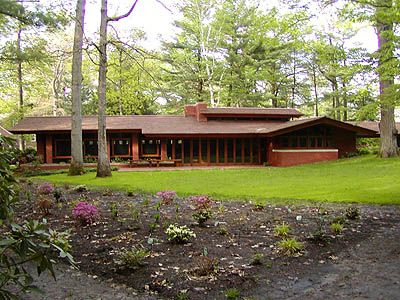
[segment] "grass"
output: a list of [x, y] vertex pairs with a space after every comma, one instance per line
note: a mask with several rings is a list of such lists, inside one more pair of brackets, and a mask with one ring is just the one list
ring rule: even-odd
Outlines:
[[380, 159], [368, 154], [367, 156], [322, 163], [284, 168], [267, 167], [263, 168], [185, 170], [140, 172], [113, 172], [112, 178], [96, 178], [94, 173], [90, 173], [80, 176], [70, 176], [63, 174], [35, 177], [58, 184], [64, 183], [79, 184], [129, 191], [138, 191], [153, 194], [161, 190], [175, 190], [179, 196], [206, 194], [218, 199], [246, 199], [264, 203], [268, 201], [281, 201], [305, 200], [339, 202], [350, 202], [384, 204], [400, 204], [400, 158]]

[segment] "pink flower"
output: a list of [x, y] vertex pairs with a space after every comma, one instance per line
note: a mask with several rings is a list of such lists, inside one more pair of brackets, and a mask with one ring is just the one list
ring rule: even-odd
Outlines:
[[168, 204], [172, 203], [173, 200], [177, 197], [177, 193], [175, 191], [171, 191], [165, 190], [167, 191], [161, 191], [156, 193], [156, 196], [161, 199], [164, 204]]
[[54, 189], [54, 188], [52, 184], [48, 182], [45, 182], [38, 187], [38, 192], [39, 194], [48, 195], [52, 193], [53, 193]]
[[195, 205], [197, 210], [198, 209], [210, 209], [213, 203], [212, 199], [209, 196], [205, 195], [199, 195], [197, 196], [193, 196], [189, 197], [189, 200], [193, 202]]
[[73, 217], [79, 222], [84, 225], [91, 224], [95, 221], [100, 217], [100, 214], [96, 206], [90, 204], [86, 202], [80, 202], [73, 208], [72, 213]]

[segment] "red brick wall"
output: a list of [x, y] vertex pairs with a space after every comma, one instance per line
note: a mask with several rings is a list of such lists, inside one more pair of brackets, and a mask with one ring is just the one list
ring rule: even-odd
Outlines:
[[45, 163], [53, 163], [53, 136], [49, 134], [47, 134], [45, 138], [46, 138], [45, 145]]
[[196, 116], [196, 109], [195, 105], [185, 105], [184, 109], [184, 113], [185, 117], [188, 116]]
[[45, 150], [46, 136], [42, 134], [37, 134], [36, 137], [36, 141], [37, 155], [41, 162], [44, 162], [45, 160]]
[[197, 103], [195, 107], [196, 107], [196, 115], [197, 121], [201, 122], [205, 122], [207, 121], [207, 117], [200, 113], [200, 111], [207, 108], [207, 104], [205, 103]]
[[276, 149], [271, 151], [268, 162], [272, 166], [290, 166], [311, 163], [322, 161], [334, 160], [338, 159], [338, 151], [330, 152], [325, 152], [327, 151], [322, 149], [320, 150], [316, 149], [300, 150], [288, 150], [294, 152], [278, 152], [281, 151], [286, 151], [284, 150], [280, 150]]

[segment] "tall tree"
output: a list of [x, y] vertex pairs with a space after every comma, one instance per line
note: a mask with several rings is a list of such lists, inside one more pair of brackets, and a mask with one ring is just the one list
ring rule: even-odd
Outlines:
[[82, 52], [84, 28], [85, 10], [86, 0], [77, 0], [75, 26], [72, 63], [72, 105], [71, 128], [71, 162], [69, 170], [69, 175], [78, 175], [83, 174], [84, 170], [83, 165], [82, 132], [82, 111], [81, 91], [82, 79]]
[[380, 157], [394, 157], [399, 155], [397, 145], [396, 133], [398, 133], [396, 129], [394, 110], [397, 91], [394, 82], [395, 75], [398, 74], [399, 63], [394, 54], [395, 50], [394, 39], [395, 35], [394, 30], [394, 24], [395, 20], [399, 23], [398, 9], [400, 8], [397, 0], [395, 7], [392, 0], [381, 0], [376, 2], [375, 13], [375, 17], [378, 40], [378, 53], [379, 65], [378, 69], [379, 79], [379, 86], [381, 106], [380, 134], [381, 138], [380, 153]]
[[127, 13], [123, 15], [115, 17], [108, 17], [107, 10], [107, 0], [101, 0], [101, 12], [100, 35], [100, 39], [98, 48], [100, 57], [99, 68], [98, 91], [98, 152], [97, 173], [97, 177], [107, 177], [111, 176], [111, 169], [109, 157], [108, 157], [106, 133], [106, 91], [107, 57], [107, 28], [108, 22], [118, 21], [129, 16], [137, 4], [138, 0], [135, 0]]

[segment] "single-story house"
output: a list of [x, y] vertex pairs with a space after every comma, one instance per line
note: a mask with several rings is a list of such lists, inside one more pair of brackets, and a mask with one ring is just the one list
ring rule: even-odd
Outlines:
[[[204, 102], [185, 106], [184, 115], [149, 115], [107, 116], [106, 120], [108, 151], [110, 159], [124, 159], [133, 162], [150, 161], [158, 164], [168, 163], [197, 166], [206, 165], [261, 165], [265, 163], [274, 166], [287, 166], [335, 159], [346, 156], [350, 153], [356, 151], [356, 137], [378, 137], [377, 129], [339, 121], [326, 117], [302, 118], [302, 114], [295, 109], [281, 108], [208, 108]], [[13, 134], [36, 134], [38, 155], [42, 156], [45, 163], [54, 163], [69, 160], [71, 153], [70, 133], [71, 127], [71, 117], [26, 117], [10, 130]], [[97, 116], [85, 116], [82, 121], [83, 135], [83, 151], [85, 157], [95, 158], [97, 154]]]

